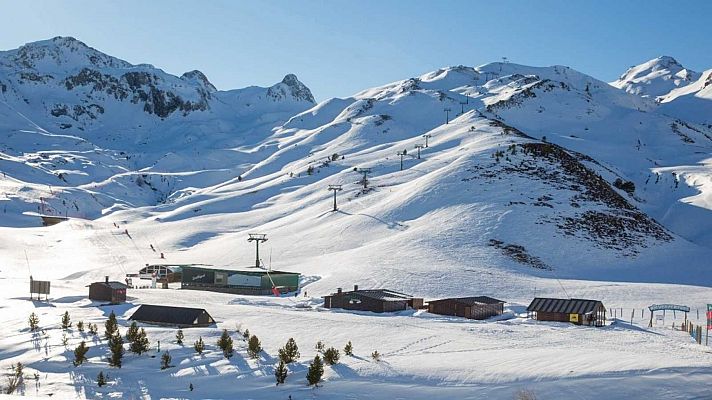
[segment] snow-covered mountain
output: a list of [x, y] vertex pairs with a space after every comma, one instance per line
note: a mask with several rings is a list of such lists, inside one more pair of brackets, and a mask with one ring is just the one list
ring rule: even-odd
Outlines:
[[622, 89], [632, 94], [651, 99], [660, 104], [659, 111], [663, 113], [683, 119], [687, 121], [712, 126], [712, 69], [700, 73], [685, 68], [673, 58], [668, 56], [662, 56], [639, 65], [632, 67], [617, 80], [611, 83], [614, 87]]

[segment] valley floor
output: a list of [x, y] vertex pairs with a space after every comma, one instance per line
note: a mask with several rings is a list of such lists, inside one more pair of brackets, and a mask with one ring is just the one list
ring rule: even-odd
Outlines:
[[[650, 285], [631, 284], [621, 290], [620, 301], [608, 307], [623, 307], [623, 314], [629, 317], [633, 308], [637, 309], [633, 323], [617, 320], [603, 328], [578, 327], [570, 324], [537, 322], [524, 318], [525, 300], [508, 304], [508, 318], [491, 321], [474, 321], [432, 315], [421, 311], [379, 315], [320, 309], [318, 299], [299, 297], [253, 297], [194, 291], [149, 289], [129, 290], [129, 304], [100, 307], [86, 299], [87, 288], [75, 281], [54, 281], [50, 303], [28, 300], [23, 278], [0, 278], [3, 324], [0, 345], [0, 365], [5, 373], [11, 364], [19, 361], [26, 365], [24, 396], [63, 398], [189, 398], [284, 399], [366, 399], [513, 399], [517, 390], [531, 390], [540, 399], [623, 399], [638, 398], [703, 399], [711, 396], [708, 382], [712, 376], [712, 350], [694, 343], [687, 333], [670, 328], [683, 322], [683, 314], [668, 315], [651, 329], [639, 311], [650, 303]], [[122, 369], [110, 368], [105, 360], [108, 350], [102, 337], [105, 318], [113, 310], [119, 318], [122, 335], [128, 325], [127, 320], [137, 304], [171, 304], [206, 308], [217, 322], [217, 327], [185, 329], [185, 347], [175, 344], [175, 329], [145, 326], [152, 348], [148, 354], [137, 356], [127, 352]], [[308, 364], [316, 353], [314, 346], [318, 340], [340, 349], [350, 340], [354, 346], [354, 357], [342, 355], [340, 364], [325, 367], [325, 378], [321, 388], [307, 388], [305, 376]], [[276, 387], [274, 378], [277, 350], [292, 336], [302, 350], [299, 362], [291, 365], [286, 384]], [[700, 306], [710, 293], [708, 288], [659, 284], [654, 290], [666, 299]], [[68, 345], [63, 347], [60, 320], [66, 310], [74, 321], [94, 322], [100, 327], [97, 339], [72, 329], [67, 333]], [[261, 339], [264, 351], [258, 360], [250, 359], [238, 331], [247, 329]], [[234, 335], [237, 353], [228, 361], [214, 345], [223, 327]], [[72, 366], [73, 350], [83, 338], [89, 345], [88, 362], [78, 367]], [[157, 341], [172, 355], [172, 368], [161, 370]], [[30, 333], [27, 327], [27, 317], [33, 311], [39, 315], [42, 332]], [[196, 355], [191, 345], [200, 335], [204, 338], [208, 349], [202, 356]], [[95, 380], [99, 370], [109, 374], [109, 385], [98, 389]], [[380, 362], [373, 361], [369, 355], [376, 349], [383, 355]], [[690, 318], [697, 323], [694, 305]], [[31, 377], [38, 372], [38, 383]], [[192, 382], [194, 391], [187, 390]]]

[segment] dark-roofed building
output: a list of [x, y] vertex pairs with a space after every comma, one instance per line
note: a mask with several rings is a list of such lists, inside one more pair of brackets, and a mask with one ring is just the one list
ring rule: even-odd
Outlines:
[[337, 292], [324, 297], [324, 307], [329, 308], [339, 308], [351, 310], [370, 311], [379, 313], [384, 312], [402, 311], [408, 309], [418, 309], [423, 307], [423, 299], [414, 297], [406, 294], [386, 289], [374, 289], [360, 290], [356, 284], [353, 291], [344, 292], [340, 287]]
[[127, 285], [123, 283], [115, 281], [109, 281], [108, 275], [103, 282], [95, 282], [89, 285], [89, 297], [91, 300], [106, 301], [112, 304], [117, 304], [125, 302], [126, 300]]
[[474, 297], [450, 298], [431, 301], [428, 304], [428, 312], [443, 315], [448, 315], [480, 320], [503, 314], [504, 305], [504, 301], [485, 296]]
[[570, 322], [578, 325], [601, 326], [605, 325], [606, 319], [606, 309], [602, 302], [598, 300], [576, 299], [535, 298], [527, 308], [529, 317], [541, 321], [549, 321]]
[[197, 327], [206, 327], [215, 323], [214, 319], [211, 317], [205, 309], [154, 305], [141, 305], [133, 314], [129, 319], [132, 320], [149, 324], [182, 328]]

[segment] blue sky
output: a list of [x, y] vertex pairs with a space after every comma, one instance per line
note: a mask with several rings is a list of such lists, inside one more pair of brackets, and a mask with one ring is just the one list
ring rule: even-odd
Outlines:
[[414, 76], [448, 65], [478, 65], [508, 57], [512, 62], [531, 65], [566, 65], [607, 81], [613, 80], [629, 67], [660, 55], [671, 55], [687, 67], [698, 71], [712, 68], [712, 24], [707, 20], [712, 13], [712, 1], [554, 1], [550, 0], [512, 1], [406, 0], [252, 1], [61, 1], [1, 0], [0, 49], [15, 48], [27, 42], [58, 36], [73, 36], [102, 51], [133, 63], [150, 63], [175, 75], [198, 68], [221, 90], [255, 85], [266, 86], [278, 82], [286, 73], [294, 73], [311, 88], [316, 98], [344, 97], [363, 89]]

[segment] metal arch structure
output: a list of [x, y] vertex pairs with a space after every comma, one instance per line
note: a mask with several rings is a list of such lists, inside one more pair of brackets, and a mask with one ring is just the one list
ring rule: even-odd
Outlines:
[[687, 321], [687, 315], [690, 311], [690, 307], [682, 305], [670, 304], [654, 304], [648, 307], [650, 312], [650, 316], [649, 327], [652, 327], [653, 321], [653, 316], [655, 311], [663, 311], [667, 310], [674, 311], [680, 311], [685, 313], [685, 324]]

